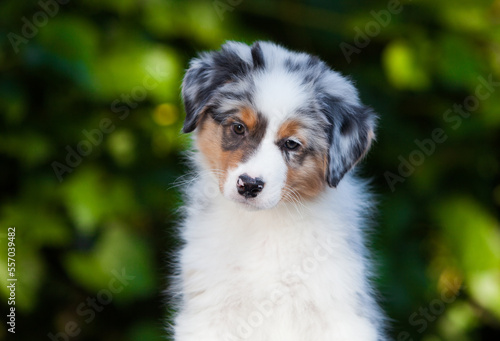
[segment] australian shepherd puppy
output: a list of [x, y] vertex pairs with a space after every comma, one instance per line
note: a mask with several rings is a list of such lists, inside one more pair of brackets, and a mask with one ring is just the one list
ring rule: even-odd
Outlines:
[[384, 340], [382, 313], [377, 305], [369, 280], [370, 268], [363, 237], [366, 215], [371, 210], [372, 200], [365, 190], [364, 184], [349, 171], [366, 154], [374, 137], [376, 114], [361, 103], [352, 82], [331, 69], [318, 58], [304, 53], [296, 53], [269, 42], [257, 42], [251, 46], [235, 42], [227, 42], [220, 51], [204, 53], [192, 60], [184, 78], [182, 92], [186, 114], [183, 132], [192, 132], [195, 146], [192, 158], [196, 176], [187, 187], [186, 216], [180, 229], [185, 244], [180, 252], [178, 281], [176, 289], [180, 302], [173, 327], [176, 341], [367, 341]]

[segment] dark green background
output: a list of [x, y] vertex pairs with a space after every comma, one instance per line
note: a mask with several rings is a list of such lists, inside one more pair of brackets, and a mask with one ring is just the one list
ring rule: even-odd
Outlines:
[[[173, 235], [180, 197], [172, 183], [187, 171], [180, 161], [190, 139], [179, 134], [184, 114], [179, 93], [182, 76], [189, 60], [200, 51], [217, 48], [229, 38], [250, 43], [257, 39], [272, 40], [291, 48], [314, 53], [357, 82], [363, 101], [381, 114], [377, 141], [362, 167], [362, 174], [373, 179], [373, 188], [378, 197], [379, 211], [372, 239], [380, 276], [376, 282], [392, 325], [391, 335], [397, 340], [498, 340], [500, 333], [500, 247], [499, 210], [500, 86], [485, 87], [482, 80], [500, 81], [500, 1], [404, 0], [402, 7], [387, 1], [262, 1], [238, 0], [206, 1], [116, 0], [66, 1], [55, 8], [54, 1], [6, 1], [0, 2], [0, 280], [1, 316], [7, 315], [7, 227], [16, 226], [16, 333], [14, 339], [3, 322], [0, 326], [0, 339], [49, 340], [48, 334], [76, 330], [68, 340], [161, 340], [170, 308], [162, 291], [167, 287], [173, 250], [180, 244]], [[112, 271], [124, 271], [135, 278], [118, 286]], [[66, 166], [59, 180], [52, 166]], [[65, 159], [81, 147], [86, 155], [79, 159], [74, 154]], [[98, 298], [96, 308], [91, 308], [87, 299]], [[401, 177], [389, 184], [387, 174]], [[347, 57], [342, 49], [353, 49]]]

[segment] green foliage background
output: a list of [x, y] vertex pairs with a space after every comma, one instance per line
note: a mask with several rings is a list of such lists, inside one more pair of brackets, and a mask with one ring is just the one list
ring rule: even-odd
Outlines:
[[[163, 340], [165, 317], [171, 312], [162, 291], [167, 285], [172, 253], [179, 242], [172, 236], [177, 216], [175, 209], [182, 204], [172, 182], [186, 172], [180, 155], [189, 145], [188, 138], [180, 134], [183, 112], [179, 94], [183, 72], [191, 58], [200, 50], [217, 49], [227, 39], [251, 42], [257, 39], [278, 41], [288, 47], [319, 55], [340, 72], [353, 76], [364, 101], [380, 113], [378, 139], [363, 166], [363, 174], [373, 177], [374, 191], [379, 195], [379, 214], [372, 247], [378, 258], [379, 286], [395, 340], [498, 340], [500, 335], [500, 86], [495, 85], [474, 105], [481, 79], [500, 81], [500, 0], [435, 0], [404, 1], [399, 13], [391, 14], [384, 24], [379, 11], [387, 11], [395, 1], [368, 1], [295, 0], [295, 1], [221, 0], [221, 1], [125, 0], [60, 1], [63, 3], [54, 8], [54, 0], [0, 2], [0, 315], [7, 315], [7, 227], [16, 226], [16, 337], [7, 332], [8, 325], [0, 324], [0, 339], [51, 340], [47, 334], [63, 332], [73, 320], [79, 332], [68, 340]], [[135, 276], [106, 303], [82, 315], [82, 303], [88, 309], [87, 298], [107, 301], [111, 283], [116, 283], [113, 270]], [[441, 128], [446, 138], [422, 159], [417, 141], [433, 138], [433, 130]], [[60, 180], [53, 169], [54, 162], [68, 166], [68, 154], [80, 147], [87, 155], [69, 157], [72, 166], [63, 170]], [[457, 104], [474, 108], [459, 115]], [[341, 46], [356, 50], [346, 58]]]

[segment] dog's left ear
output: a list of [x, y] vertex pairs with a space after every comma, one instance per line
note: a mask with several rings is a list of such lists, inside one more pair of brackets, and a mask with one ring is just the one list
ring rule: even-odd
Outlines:
[[361, 105], [356, 105], [348, 104], [336, 98], [330, 97], [324, 101], [323, 113], [324, 111], [330, 124], [328, 133], [330, 143], [328, 157], [328, 164], [326, 180], [330, 187], [336, 187], [345, 174], [366, 154], [370, 147], [372, 140], [376, 137], [374, 133], [377, 117], [371, 108]]

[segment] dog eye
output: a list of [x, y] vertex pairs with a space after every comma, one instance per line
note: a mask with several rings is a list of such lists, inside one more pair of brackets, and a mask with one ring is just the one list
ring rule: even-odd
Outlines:
[[292, 150], [296, 149], [299, 145], [299, 143], [293, 140], [289, 139], [290, 140], [286, 140], [284, 145], [288, 150]]
[[235, 124], [233, 124], [233, 130], [236, 134], [241, 135], [243, 135], [245, 133], [245, 129], [244, 125], [237, 123]]

